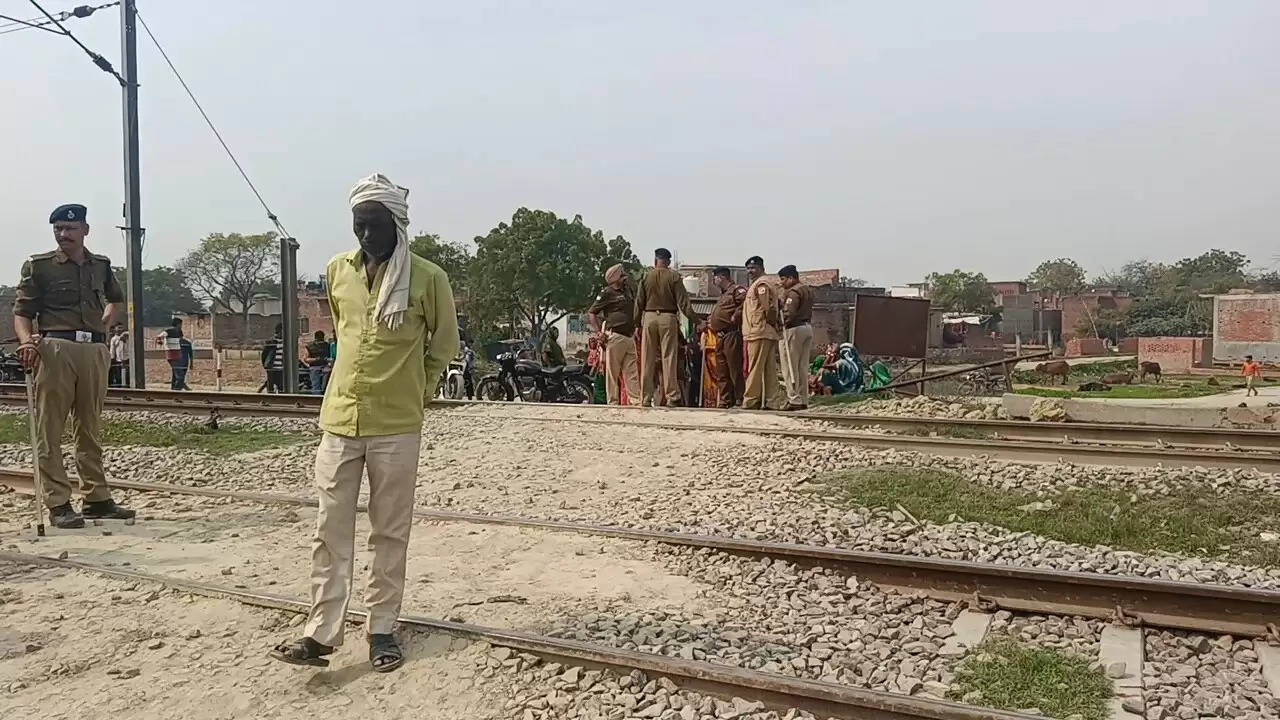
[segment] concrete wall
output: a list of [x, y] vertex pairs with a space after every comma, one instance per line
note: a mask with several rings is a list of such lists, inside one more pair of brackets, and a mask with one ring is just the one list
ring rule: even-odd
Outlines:
[[1280, 294], [1243, 294], [1239, 295], [1219, 295], [1214, 297], [1213, 361], [1235, 363], [1241, 362], [1244, 356], [1251, 354], [1257, 360], [1270, 363], [1280, 363]]
[[1214, 341], [1208, 338], [1174, 337], [1138, 337], [1138, 358], [1140, 362], [1158, 362], [1165, 373], [1188, 373], [1192, 367], [1211, 365], [1212, 361]]

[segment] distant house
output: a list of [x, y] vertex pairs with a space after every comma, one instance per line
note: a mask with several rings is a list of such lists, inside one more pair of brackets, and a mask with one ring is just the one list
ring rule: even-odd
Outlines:
[[[249, 328], [248, 337], [244, 337], [244, 326], [242, 314], [237, 307], [218, 301], [211, 302], [212, 328], [212, 343], [224, 347], [248, 347], [262, 344], [273, 336], [275, 326], [282, 322], [282, 300], [277, 296], [259, 293], [249, 305]], [[309, 283], [299, 289], [297, 299], [299, 337], [309, 337], [317, 330], [324, 331], [327, 336], [333, 336], [334, 328], [326, 291], [321, 283]]]

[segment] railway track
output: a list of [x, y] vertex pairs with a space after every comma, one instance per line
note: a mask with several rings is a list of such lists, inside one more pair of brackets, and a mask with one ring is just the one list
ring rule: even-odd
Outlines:
[[[920, 592], [943, 602], [968, 601], [975, 610], [1001, 609], [1019, 612], [1082, 616], [1177, 629], [1242, 637], [1277, 636], [1275, 623], [1280, 623], [1280, 591], [1059, 571], [810, 546], [522, 518], [419, 509], [413, 512], [417, 519], [444, 522], [462, 522], [594, 535], [757, 557], [767, 557], [804, 566], [818, 565], [874, 582], [884, 588], [908, 592]], [[143, 492], [156, 492], [298, 506], [316, 506], [315, 500], [294, 496], [132, 481], [112, 481], [113, 487]], [[0, 484], [28, 494], [32, 492], [32, 473], [20, 469], [0, 468]]]
[[[1147, 466], [1159, 465], [1216, 468], [1253, 468], [1262, 472], [1280, 472], [1280, 433], [1270, 431], [1149, 426], [855, 416], [798, 412], [787, 417], [854, 426], [878, 426], [912, 434], [864, 433], [823, 429], [807, 430], [716, 426], [717, 431], [854, 443], [869, 448], [911, 450], [929, 454], [957, 457], [993, 456], [1012, 461], [1043, 462], [1067, 461], [1081, 464]], [[120, 389], [109, 390], [106, 407], [121, 410], [143, 410], [207, 414], [215, 410], [223, 416], [275, 415], [305, 417], [316, 415], [322, 400], [320, 396]], [[707, 430], [708, 426], [677, 421], [708, 410], [686, 408], [649, 413], [635, 407], [636, 419], [574, 417], [572, 422], [640, 426], [677, 430]], [[25, 390], [21, 385], [1, 384], [0, 401], [10, 405], [26, 405]], [[522, 409], [533, 405], [444, 400], [436, 400], [432, 406], [452, 407], [478, 403]], [[619, 408], [589, 405], [576, 407], [582, 414]], [[567, 419], [512, 415], [527, 421], [562, 422]]]
[[[509, 648], [536, 656], [545, 662], [596, 669], [608, 669], [624, 674], [639, 669], [654, 678], [665, 677], [684, 689], [727, 699], [738, 697], [762, 702], [766, 707], [783, 713], [794, 707], [824, 718], [895, 720], [1032, 720], [1033, 716], [818, 681], [805, 680], [729, 666], [613, 648], [522, 632], [448, 621], [404, 613], [398, 623], [419, 632], [438, 633]], [[151, 583], [200, 596], [228, 599], [250, 606], [306, 614], [309, 603], [293, 598], [86, 562], [21, 553], [0, 551], [0, 562], [87, 572], [110, 578]], [[366, 617], [362, 610], [348, 610], [349, 619], [361, 623]]]

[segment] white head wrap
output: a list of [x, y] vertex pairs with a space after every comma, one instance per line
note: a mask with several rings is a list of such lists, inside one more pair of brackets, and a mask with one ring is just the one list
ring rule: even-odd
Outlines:
[[390, 258], [387, 262], [377, 300], [376, 313], [379, 320], [392, 330], [398, 329], [403, 320], [404, 312], [408, 309], [410, 277], [407, 189], [396, 185], [381, 173], [375, 173], [355, 183], [350, 193], [350, 204], [352, 208], [363, 202], [372, 201], [380, 203], [390, 211], [395, 219], [398, 241]]

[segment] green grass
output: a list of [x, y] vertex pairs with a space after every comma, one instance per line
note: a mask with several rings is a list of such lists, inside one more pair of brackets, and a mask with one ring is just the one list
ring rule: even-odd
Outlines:
[[[1280, 496], [1244, 491], [1221, 495], [1208, 491], [1176, 490], [1165, 496], [1139, 497], [1125, 491], [1109, 488], [1072, 489], [1048, 498], [1014, 490], [997, 490], [945, 471], [893, 466], [881, 466], [837, 473], [824, 479], [827, 490], [838, 502], [855, 506], [892, 508], [899, 503], [919, 520], [945, 524], [954, 515], [969, 521], [983, 522], [1017, 532], [1023, 531], [1070, 543], [1143, 552], [1161, 551], [1190, 556], [1202, 556], [1266, 567], [1280, 567], [1280, 542], [1265, 542], [1258, 536], [1261, 531], [1280, 531]], [[1050, 509], [1020, 509], [1026, 505], [1051, 499]]]
[[[305, 434], [222, 426], [216, 432], [198, 423], [166, 425], [104, 420], [101, 427], [101, 442], [105, 445], [136, 445], [197, 450], [213, 455], [226, 456], [294, 445], [306, 438]], [[0, 444], [30, 444], [30, 434], [26, 415], [0, 415]], [[69, 423], [64, 437], [64, 443], [72, 440]]]
[[1166, 383], [1155, 385], [1115, 385], [1108, 391], [1098, 391], [1082, 392], [1065, 388], [1055, 388], [1033, 387], [1016, 389], [1014, 393], [1042, 397], [1067, 398], [1157, 399], [1180, 398], [1191, 398], [1217, 394], [1230, 390], [1231, 387], [1208, 385], [1201, 382], [1184, 384]]
[[[1103, 720], [1108, 717], [1107, 703], [1114, 693], [1113, 682], [1100, 670], [1089, 670], [1089, 661], [1082, 657], [1052, 649], [1034, 647], [1005, 636], [990, 638], [968, 655], [958, 666], [949, 697], [959, 700], [968, 695], [978, 704], [996, 709], [1015, 710], [1038, 708], [1045, 716], [1057, 718], [1079, 715], [1086, 720]], [[981, 693], [978, 699], [970, 693]]]

